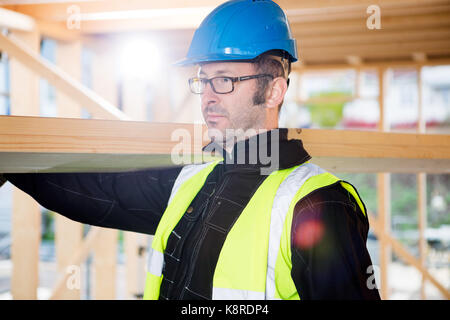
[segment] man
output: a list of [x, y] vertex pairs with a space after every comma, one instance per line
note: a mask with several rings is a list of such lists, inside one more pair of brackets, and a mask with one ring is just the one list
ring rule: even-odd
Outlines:
[[201, 107], [212, 141], [208, 149], [222, 150], [223, 160], [199, 165], [115, 173], [5, 174], [5, 178], [37, 200], [43, 206], [79, 222], [155, 235], [149, 254], [148, 271], [144, 299], [378, 299], [378, 291], [367, 287], [368, 268], [372, 263], [366, 247], [368, 220], [364, 205], [352, 186], [307, 161], [311, 159], [299, 140], [288, 140], [286, 129], [278, 129], [278, 113], [288, 86], [289, 65], [297, 60], [296, 42], [292, 39], [286, 15], [273, 1], [236, 0], [223, 3], [207, 16], [195, 33], [187, 56], [179, 65], [200, 65], [197, 76], [189, 80], [191, 91], [201, 95]]

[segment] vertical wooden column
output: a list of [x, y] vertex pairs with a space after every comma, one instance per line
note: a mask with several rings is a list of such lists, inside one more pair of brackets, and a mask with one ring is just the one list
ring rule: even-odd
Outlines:
[[302, 83], [302, 79], [303, 73], [300, 71], [296, 71], [298, 72], [295, 72], [297, 76], [296, 86], [295, 95], [294, 97], [295, 101], [300, 101], [301, 97], [302, 90], [303, 88]]
[[300, 102], [302, 98], [302, 93], [304, 89], [304, 87], [302, 84], [302, 78], [304, 73], [300, 70], [296, 72], [297, 79], [295, 83], [296, 83], [294, 100], [299, 107], [300, 108], [305, 108], [303, 104], [300, 104]]
[[[83, 225], [58, 214], [55, 217], [55, 239], [56, 255], [59, 273], [66, 273], [69, 262], [73, 254], [77, 249], [82, 241], [83, 229]], [[74, 78], [81, 81], [81, 41], [71, 42], [66, 42], [58, 41], [56, 48], [56, 64]], [[75, 101], [63, 93], [57, 90], [56, 93], [56, 101], [58, 117], [81, 118], [81, 106]], [[80, 288], [74, 287], [69, 288], [65, 286], [54, 299], [62, 299], [73, 300], [81, 298], [81, 292]], [[69, 267], [80, 267], [79, 265]]]
[[[426, 190], [427, 186], [426, 181], [426, 173], [417, 173], [417, 191], [418, 201], [417, 205], [418, 209], [418, 218], [419, 240], [419, 258], [421, 266], [426, 270], [427, 244], [425, 236], [425, 231], [427, 224], [427, 201]], [[418, 122], [417, 131], [420, 133], [425, 133], [426, 129], [426, 123], [423, 108], [422, 75], [422, 68], [420, 65], [417, 69], [417, 81], [418, 103]], [[422, 274], [421, 289], [421, 299], [426, 300], [425, 285], [425, 278]]]
[[146, 90], [148, 90], [147, 83], [141, 79], [130, 76], [126, 74], [122, 76], [122, 86], [123, 112], [130, 117], [134, 121], [147, 121], [147, 113], [146, 94]]
[[[165, 115], [171, 118], [166, 121], [186, 123], [203, 123], [203, 118], [201, 110], [201, 105], [199, 97], [191, 92], [188, 86], [188, 79], [197, 73], [195, 67], [187, 68], [177, 68], [171, 67], [166, 72], [170, 73], [170, 76], [168, 80], [168, 87], [173, 89], [168, 92], [166, 91], [166, 96], [170, 95], [172, 100], [167, 100], [171, 113]], [[154, 117], [158, 121], [160, 121], [160, 104], [155, 104], [153, 110], [152, 114], [159, 113]]]
[[[39, 264], [39, 248], [41, 236], [41, 217], [39, 204], [28, 195], [15, 187], [13, 193], [12, 238], [12, 260], [13, 266], [11, 284], [12, 295], [14, 299], [37, 299], [37, 290], [39, 282], [38, 266]], [[39, 77], [12, 57], [10, 58], [10, 86], [11, 114], [16, 115], [39, 116]], [[22, 41], [32, 50], [39, 52], [40, 46], [40, 36], [37, 31], [29, 32], [14, 31], [13, 35]]]
[[[381, 290], [380, 294], [382, 299], [389, 299], [388, 271], [391, 260], [391, 249], [388, 241], [384, 234], [384, 233], [389, 234], [391, 229], [390, 198], [390, 182], [391, 178], [389, 173], [383, 172], [377, 174], [377, 192], [378, 214], [378, 219], [380, 226], [381, 234], [379, 238], [380, 250], [379, 248], [380, 262], [380, 282]], [[389, 131], [389, 125], [386, 116], [386, 110], [384, 100], [385, 92], [387, 87], [386, 80], [387, 80], [385, 68], [378, 68], [379, 86], [379, 108], [380, 112], [379, 125], [379, 131]]]
[[[142, 294], [144, 286], [146, 268], [145, 261], [146, 252], [149, 236], [132, 232], [124, 232], [124, 247], [126, 259], [126, 286], [128, 299], [135, 299], [137, 295]], [[122, 94], [123, 100], [123, 112], [134, 120], [142, 121], [146, 121], [147, 117], [147, 107], [145, 97], [146, 83], [141, 79], [135, 78], [125, 74], [122, 76], [123, 82], [123, 90]]]
[[[117, 267], [118, 230], [103, 228], [99, 232], [98, 237], [95, 243], [93, 252], [94, 256], [93, 262], [94, 266], [94, 286], [93, 295], [94, 299], [103, 300], [107, 299], [109, 300], [116, 299], [117, 295], [116, 289]], [[91, 47], [94, 51], [92, 67], [92, 80], [93, 90], [113, 105], [117, 106], [117, 85], [116, 64], [114, 55], [112, 55], [113, 50], [109, 50], [108, 44], [101, 41]]]
[[[378, 219], [380, 226], [380, 231], [387, 234], [390, 233], [391, 216], [390, 209], [390, 183], [391, 181], [389, 173], [377, 173], [377, 191], [378, 213]], [[391, 248], [389, 242], [384, 234], [381, 234], [379, 238], [380, 252], [379, 250], [380, 272], [380, 289], [381, 298], [385, 300], [389, 299], [389, 293], [388, 272], [391, 261]]]
[[354, 99], [358, 99], [360, 98], [361, 74], [361, 69], [360, 67], [356, 67], [355, 70], [355, 79], [354, 96], [353, 94]]
[[155, 123], [156, 122], [172, 122], [176, 116], [173, 111], [170, 100], [171, 94], [170, 85], [171, 87], [171, 78], [169, 74], [171, 72], [168, 70], [158, 75], [158, 81], [153, 82], [155, 94], [155, 98], [152, 106], [153, 110], [152, 110]]

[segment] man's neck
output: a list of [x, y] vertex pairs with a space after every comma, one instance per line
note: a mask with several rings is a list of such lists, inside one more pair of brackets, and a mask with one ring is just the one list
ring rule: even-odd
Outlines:
[[252, 128], [245, 131], [241, 129], [232, 132], [232, 134], [227, 135], [226, 134], [224, 139], [220, 141], [216, 140], [213, 141], [217, 144], [228, 153], [232, 153], [234, 146], [240, 141], [246, 140], [252, 137], [253, 136], [266, 132], [273, 129], [254, 129]]

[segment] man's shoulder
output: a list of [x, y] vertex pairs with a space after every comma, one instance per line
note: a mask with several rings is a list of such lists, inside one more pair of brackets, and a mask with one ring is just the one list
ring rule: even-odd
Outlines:
[[340, 214], [343, 219], [348, 218], [353, 219], [357, 218], [365, 224], [368, 222], [357, 201], [351, 193], [338, 181], [337, 182], [315, 190], [304, 197], [297, 202], [294, 208], [294, 215], [299, 215], [307, 211], [319, 212], [323, 215], [333, 215], [337, 213]]
[[297, 204], [308, 203], [309, 205], [316, 204], [327, 203], [331, 203], [335, 202], [340, 203], [347, 205], [354, 203], [354, 199], [353, 199], [348, 191], [338, 182], [318, 188], [318, 189], [314, 190], [298, 201]]

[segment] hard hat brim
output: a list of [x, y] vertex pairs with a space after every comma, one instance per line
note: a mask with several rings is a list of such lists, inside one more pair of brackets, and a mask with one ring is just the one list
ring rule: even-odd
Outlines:
[[[174, 66], [189, 66], [198, 65], [203, 63], [214, 62], [249, 62], [264, 53], [272, 50], [268, 50], [263, 52], [252, 54], [245, 55], [241, 54], [237, 54], [221, 53], [211, 54], [200, 56], [186, 57], [173, 63]], [[288, 55], [291, 63], [296, 62], [298, 59], [286, 52]], [[295, 45], [296, 44], [294, 39], [293, 44], [294, 50], [296, 51]]]

